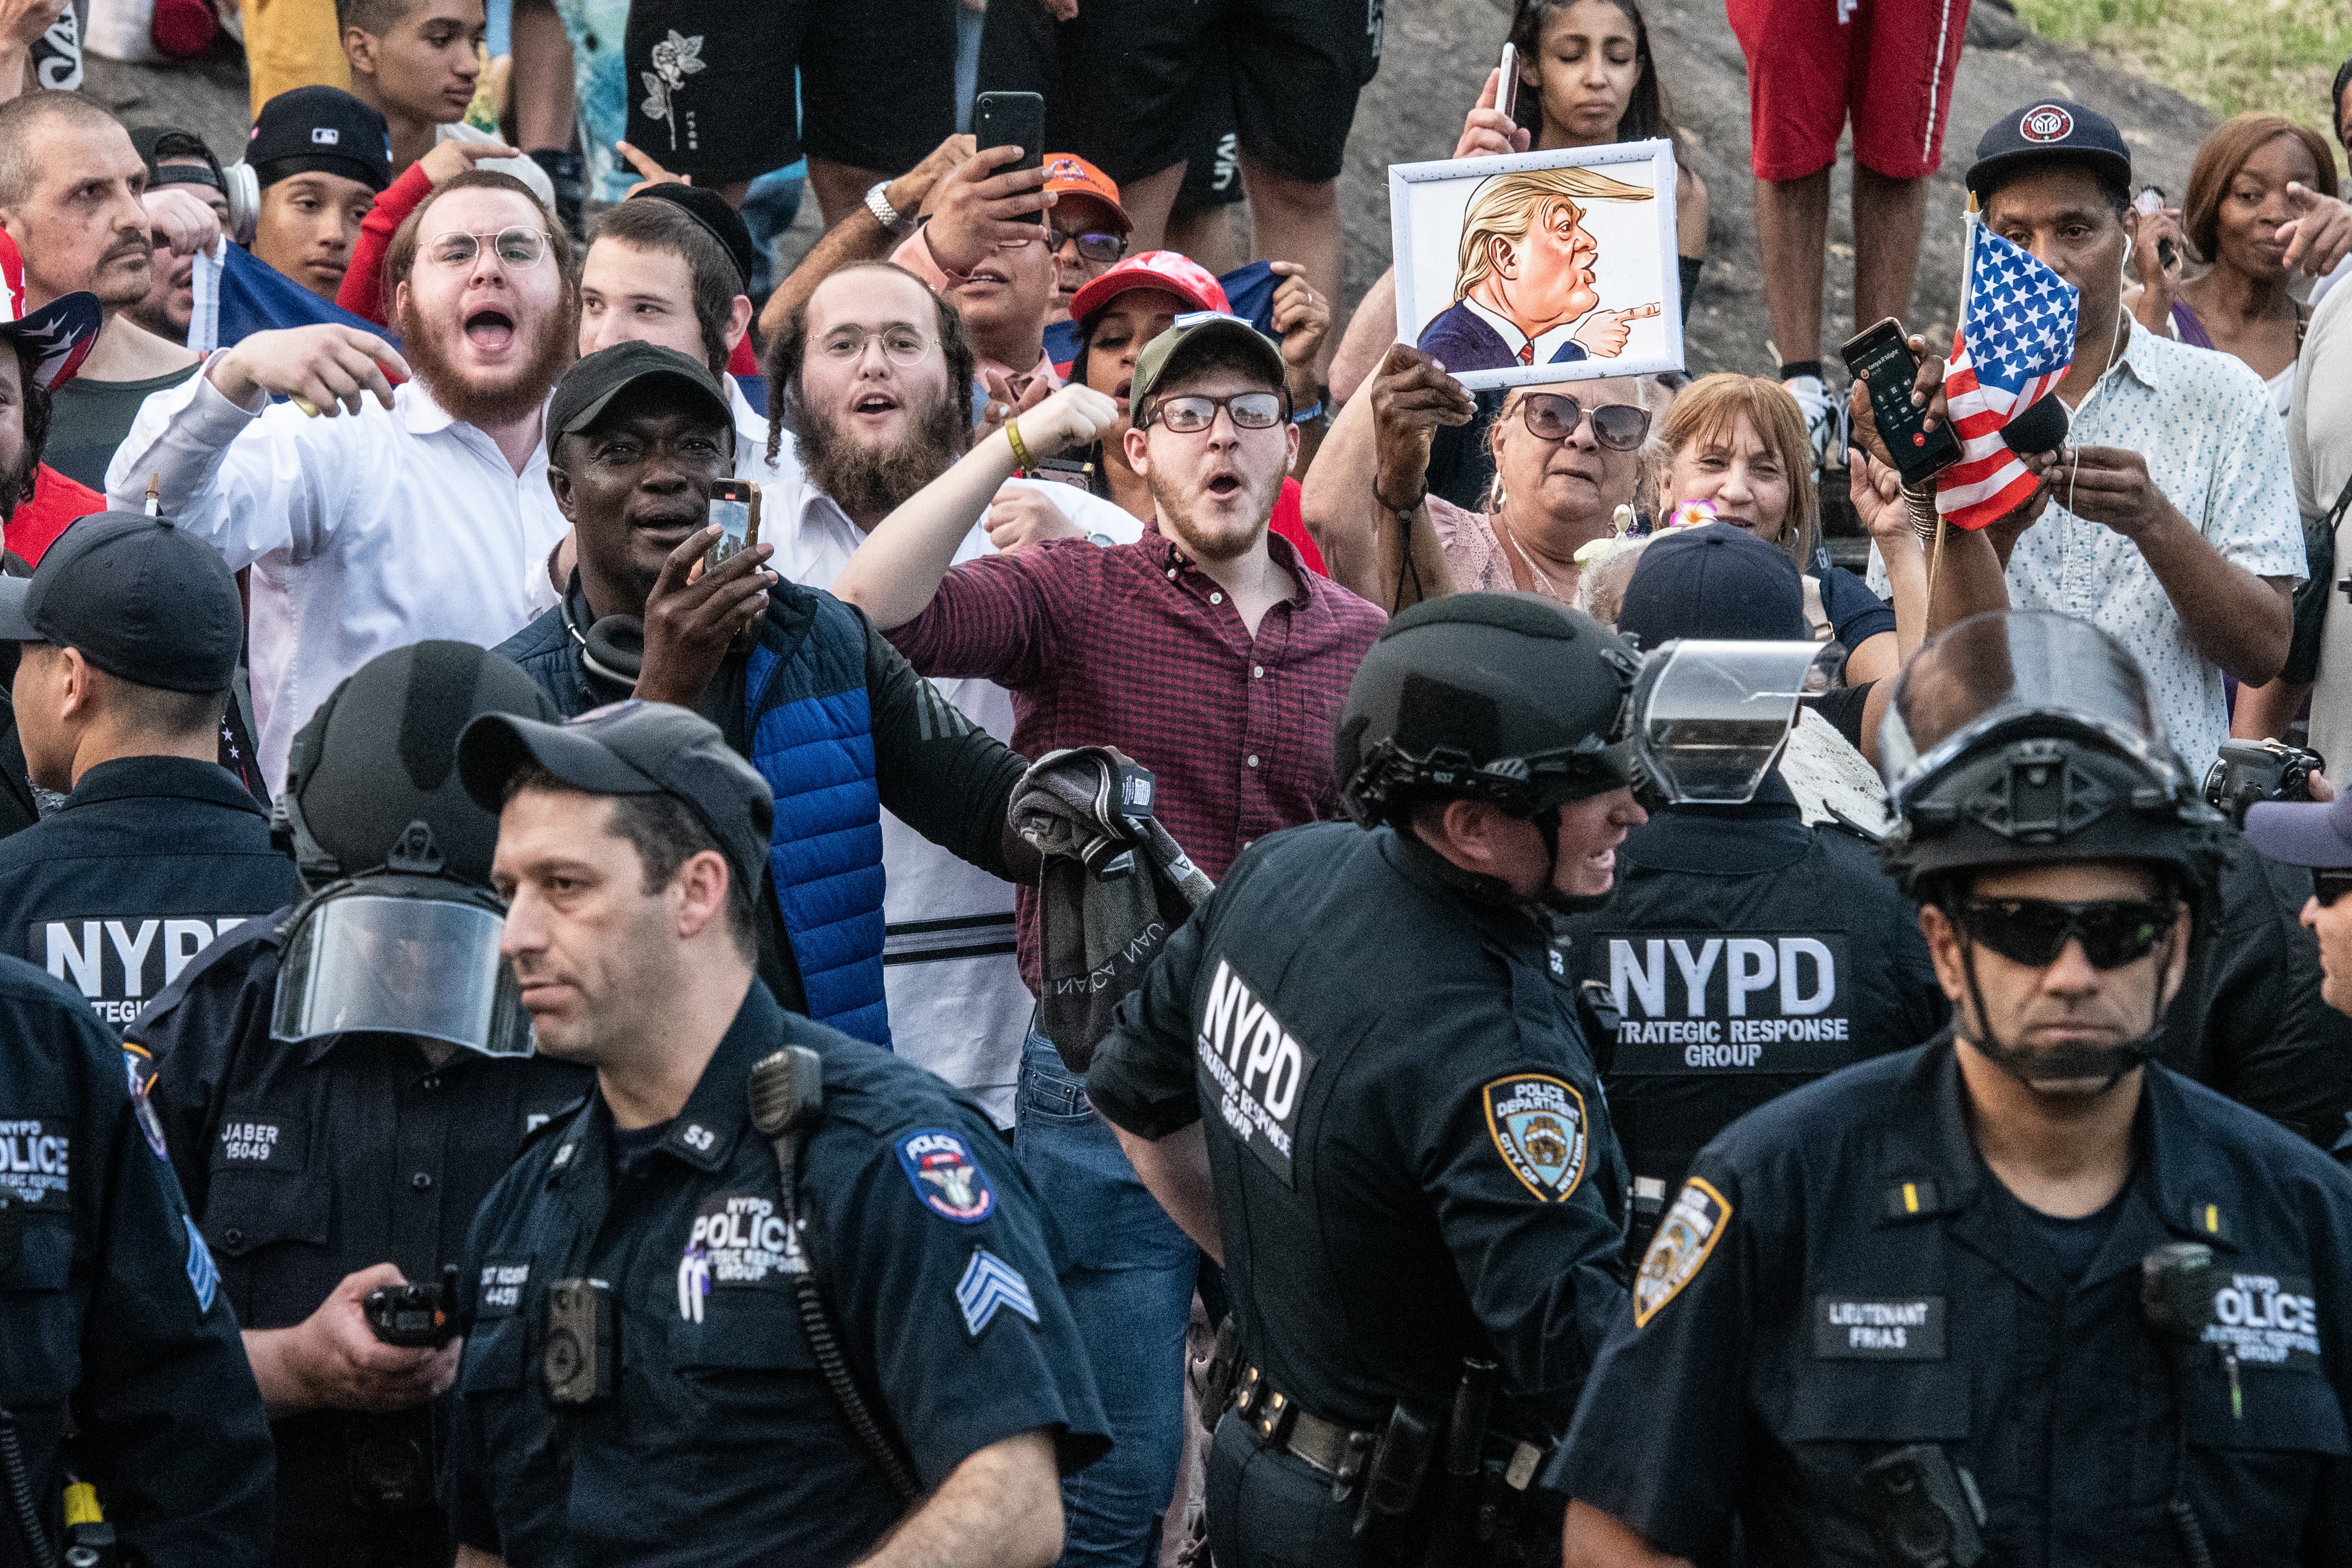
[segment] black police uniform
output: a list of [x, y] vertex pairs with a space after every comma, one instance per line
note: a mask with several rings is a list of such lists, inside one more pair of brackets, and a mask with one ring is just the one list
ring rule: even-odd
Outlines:
[[[2314, 1564], [2352, 1562], [2352, 1475], [2346, 1412], [2352, 1396], [2352, 1183], [2323, 1155], [2265, 1120], [2158, 1065], [2146, 1069], [2132, 1176], [2107, 1214], [2076, 1222], [2036, 1215], [1995, 1179], [1970, 1141], [1955, 1048], [1948, 1039], [1844, 1071], [1749, 1114], [1699, 1155], [1612, 1334], [1551, 1480], [1675, 1554], [1709, 1561], [1738, 1516], [1750, 1565], [1880, 1565], [1862, 1505], [1862, 1467], [1912, 1444], [1936, 1446], [1971, 1479], [1986, 1511], [1984, 1562], [2010, 1568], [2183, 1562], [2166, 1509], [2177, 1491], [2195, 1511], [2217, 1564]], [[2176, 1239], [2209, 1243], [2217, 1257], [2216, 1316], [2176, 1398], [2167, 1350], [2141, 1318], [2141, 1260]]]
[[[117, 1042], [75, 993], [14, 958], [0, 957], [0, 1403], [15, 1418], [25, 1484], [52, 1549], [60, 1542], [65, 1470], [92, 1483], [123, 1547], [150, 1568], [239, 1568], [266, 1560], [272, 1458], [259, 1399], [226, 1291], [189, 1216], [152, 1120], [133, 1104]], [[0, 1568], [34, 1563], [8, 1501], [10, 1478], [0, 1474]], [[62, 1444], [69, 1403], [77, 1437]]]
[[150, 755], [115, 759], [89, 768], [55, 815], [0, 842], [0, 944], [80, 991], [102, 1021], [121, 1029], [216, 936], [300, 896], [291, 860], [272, 846], [266, 813], [227, 771], [213, 762]]
[[[904, 1511], [835, 1406], [797, 1317], [785, 1264], [775, 1155], [749, 1123], [745, 1092], [751, 1064], [785, 1044], [810, 1047], [824, 1059], [824, 1119], [804, 1140], [799, 1186], [840, 1342], [873, 1406], [929, 1489], [982, 1447], [1035, 1429], [1053, 1434], [1066, 1472], [1100, 1457], [1108, 1427], [1055, 1276], [1043, 1213], [982, 1112], [932, 1076], [876, 1048], [783, 1010], [756, 980], [681, 1113], [658, 1128], [618, 1134], [602, 1095], [533, 1143], [481, 1207], [468, 1249], [469, 1333], [458, 1380], [453, 1459], [445, 1469], [458, 1539], [521, 1568], [557, 1563], [827, 1565], [850, 1563], [870, 1550]], [[619, 1364], [609, 1400], [585, 1408], [551, 1403], [544, 1374], [551, 1288], [581, 1276], [610, 1282]]]
[[1808, 827], [1780, 775], [1768, 771], [1752, 803], [1727, 807], [1663, 806], [1618, 849], [1616, 893], [1602, 909], [1570, 919], [1571, 970], [1591, 995], [1607, 998], [1593, 1040], [1612, 1124], [1633, 1177], [1630, 1250], [1637, 1258], [1695, 1154], [1739, 1115], [1812, 1079], [1872, 1056], [1918, 1045], [1940, 1029], [1948, 1012], [1910, 904], [1879, 864], [1870, 841], [1841, 827]]
[[2215, 920], [2192, 957], [2185, 982], [2166, 1016], [2163, 1059], [2168, 1065], [2271, 1117], [2339, 1158], [2352, 1157], [2352, 1019], [2325, 1003], [2316, 938], [2300, 925], [2299, 912], [2313, 892], [2309, 870], [2268, 860], [2234, 831], [2228, 831], [2231, 855], [2221, 870]]
[[[412, 1281], [438, 1281], [442, 1265], [459, 1263], [474, 1212], [534, 1129], [575, 1112], [593, 1085], [592, 1070], [540, 1057], [494, 1059], [459, 1048], [436, 1068], [410, 1038], [355, 1032], [291, 1043], [270, 1037], [271, 1009], [291, 909], [247, 925], [199, 956], [140, 1016], [125, 1046], [139, 1058], [184, 1190], [219, 1264], [226, 1293], [245, 1327], [268, 1331], [302, 1323], [349, 1274], [390, 1260]], [[394, 1412], [307, 1411], [272, 1423], [278, 1454], [276, 1562], [446, 1565], [454, 1546], [434, 1491], [432, 1407]]]
[[[1468, 1357], [1500, 1363], [1500, 1386], [1488, 1429], [1505, 1451], [1516, 1438], [1538, 1448], [1564, 1430], [1595, 1350], [1625, 1295], [1620, 1262], [1625, 1174], [1579, 1026], [1563, 958], [1528, 915], [1477, 894], [1441, 856], [1392, 830], [1326, 823], [1277, 832], [1252, 847], [1124, 1003], [1087, 1072], [1087, 1092], [1106, 1118], [1154, 1140], [1200, 1121], [1204, 1127], [1252, 1420], [1229, 1411], [1218, 1426], [1210, 1472], [1210, 1537], [1219, 1563], [1359, 1561], [1350, 1526], [1359, 1500], [1333, 1471], [1353, 1480], [1395, 1407], [1442, 1428]], [[1444, 1478], [1430, 1475], [1400, 1539], [1426, 1535]], [[1558, 1541], [1557, 1515], [1531, 1530]]]

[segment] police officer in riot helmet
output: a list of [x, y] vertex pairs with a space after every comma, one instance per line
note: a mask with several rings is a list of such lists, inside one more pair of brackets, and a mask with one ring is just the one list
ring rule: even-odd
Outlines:
[[1617, 893], [1603, 908], [1570, 920], [1570, 964], [1591, 1006], [1592, 1039], [1615, 1130], [1633, 1173], [1629, 1256], [1638, 1259], [1695, 1154], [1741, 1113], [1835, 1069], [1926, 1041], [1944, 1023], [1947, 1009], [1910, 905], [1879, 863], [1871, 838], [1844, 822], [1807, 823], [1777, 765], [1819, 646], [1811, 641], [1800, 574], [1787, 553], [1728, 524], [1669, 532], [1644, 550], [1625, 591], [1616, 627], [1650, 650], [1631, 726], [1652, 817], [1619, 849]]
[[0, 640], [22, 645], [12, 687], [16, 729], [33, 785], [66, 794], [62, 808], [0, 844], [0, 944], [75, 986], [103, 1021], [119, 1030], [217, 934], [275, 907], [297, 893], [293, 866], [272, 844], [265, 811], [218, 759], [222, 716], [243, 643], [244, 611], [235, 579], [215, 549], [159, 518], [112, 511], [79, 518], [51, 544], [30, 579], [0, 578]]
[[456, 737], [478, 714], [551, 712], [534, 683], [506, 660], [468, 643], [427, 641], [378, 656], [341, 685], [294, 739], [278, 828], [300, 867], [307, 896], [227, 935], [192, 962], [139, 1018], [129, 1039], [198, 1222], [218, 1259], [270, 1416], [278, 1453], [275, 1561], [288, 1568], [330, 1561], [397, 1567], [446, 1564], [455, 1542], [434, 1494], [438, 1435], [429, 1401], [453, 1380], [458, 1353], [445, 1270], [458, 1262], [474, 1209], [532, 1132], [583, 1103], [590, 1078], [583, 1069], [532, 1055], [530, 1030], [497, 948], [504, 907], [488, 887], [498, 820], [466, 795], [455, 773]]
[[1226, 1267], [1234, 1309], [1202, 1408], [1216, 1431], [1209, 1468], [1209, 1537], [1219, 1563], [1550, 1561], [1559, 1513], [1529, 1484], [1566, 1426], [1600, 1339], [1622, 1301], [1623, 1168], [1577, 1017], [1558, 921], [1609, 894], [1617, 845], [1641, 821], [1618, 742], [1637, 657], [1589, 617], [1530, 595], [1472, 593], [1422, 603], [1391, 621], [1353, 678], [1337, 734], [1336, 774], [1356, 822], [1296, 827], [1252, 845], [1126, 1001], [1088, 1071], [1087, 1088], [1157, 1197]]
[[1928, 1045], [1850, 1068], [1748, 1114], [1699, 1154], [1649, 1249], [1550, 1480], [1571, 1497], [1565, 1556], [1591, 1567], [1715, 1560], [1738, 1523], [1754, 1564], [2340, 1563], [2351, 1558], [2352, 1184], [2319, 1153], [2270, 1122], [2160, 1065], [2163, 1018], [2210, 911], [2220, 824], [2166, 743], [2137, 667], [2105, 632], [2059, 614], [1970, 617], [1931, 642], [1902, 675], [1881, 740], [1897, 824], [1886, 852], [1919, 916], [1954, 1024]]

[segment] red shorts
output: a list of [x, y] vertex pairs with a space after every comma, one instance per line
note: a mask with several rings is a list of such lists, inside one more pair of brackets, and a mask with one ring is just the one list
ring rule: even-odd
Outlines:
[[1953, 82], [1966, 32], [1970, 0], [1727, 0], [1727, 14], [1748, 63], [1751, 107], [1751, 166], [1758, 178], [1772, 181], [1798, 180], [1832, 165], [1850, 110], [1856, 162], [1888, 178], [1914, 180], [1938, 169]]

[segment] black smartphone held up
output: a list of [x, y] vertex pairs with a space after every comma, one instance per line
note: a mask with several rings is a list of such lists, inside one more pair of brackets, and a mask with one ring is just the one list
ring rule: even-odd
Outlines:
[[714, 570], [727, 559], [759, 542], [759, 486], [746, 480], [724, 479], [711, 482], [709, 496], [709, 520], [721, 528], [721, 536], [710, 545], [706, 556], [705, 571]]
[[1851, 372], [1866, 384], [1876, 425], [1905, 485], [1916, 485], [1962, 456], [1961, 447], [1948, 420], [1931, 432], [1923, 428], [1926, 412], [1910, 402], [1919, 365], [1908, 347], [1901, 322], [1889, 317], [1845, 343], [1841, 353]]
[[1517, 96], [1520, 88], [1517, 54], [1515, 45], [1507, 41], [1503, 46], [1498, 68], [1496, 109], [1507, 120], [1515, 118]]
[[[2134, 208], [2142, 215], [2153, 215], [2160, 212], [2166, 204], [2166, 196], [2161, 187], [2151, 184], [2143, 187], [2134, 201]], [[2158, 243], [2158, 252], [2160, 267], [2167, 272], [2176, 271], [2179, 262], [2178, 251], [2170, 238], [2160, 238]]]
[[[1010, 145], [1021, 147], [1024, 155], [1009, 170], [1030, 170], [1042, 166], [1045, 108], [1042, 95], [1027, 92], [990, 92], [979, 94], [974, 100], [972, 124], [974, 138], [979, 150]], [[1028, 214], [1022, 221], [1043, 224], [1044, 213]]]

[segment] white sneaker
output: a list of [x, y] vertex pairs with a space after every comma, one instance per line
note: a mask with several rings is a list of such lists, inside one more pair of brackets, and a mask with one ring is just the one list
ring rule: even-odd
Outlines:
[[1814, 452], [1816, 477], [1825, 466], [1843, 466], [1848, 441], [1847, 412], [1819, 376], [1802, 375], [1783, 382], [1783, 387], [1795, 398], [1803, 414], [1809, 437]]

